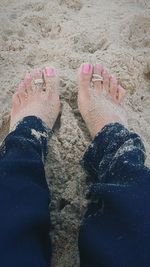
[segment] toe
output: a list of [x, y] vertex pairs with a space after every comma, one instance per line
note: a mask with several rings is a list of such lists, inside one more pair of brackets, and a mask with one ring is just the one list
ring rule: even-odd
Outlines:
[[44, 79], [47, 89], [49, 89], [47, 88], [51, 85], [51, 81], [54, 79], [51, 79], [57, 76], [57, 73], [55, 69], [51, 67], [47, 67], [43, 69], [43, 73]]
[[24, 103], [25, 100], [27, 100], [26, 86], [24, 82], [23, 81], [19, 84], [17, 92], [18, 94], [19, 99], [21, 104]]
[[81, 65], [78, 73], [79, 87], [79, 92], [88, 92], [88, 91], [91, 86], [91, 82], [93, 71], [93, 65], [88, 63], [85, 63]]
[[28, 72], [25, 76], [24, 81], [26, 87], [26, 91], [28, 95], [31, 95], [33, 93], [32, 86], [32, 75], [29, 73]]
[[42, 79], [42, 73], [41, 69], [37, 68], [35, 69], [34, 69], [32, 73], [32, 77], [35, 79]]
[[57, 76], [57, 73], [55, 68], [49, 67], [47, 67], [43, 69], [43, 71], [44, 77], [46, 81], [49, 81], [49, 77], [50, 78]]
[[46, 91], [49, 95], [50, 92], [50, 94], [54, 93], [53, 94], [55, 93], [58, 94], [58, 78], [56, 69], [51, 67], [47, 67], [43, 69], [43, 74], [44, 80], [46, 87]]
[[125, 95], [125, 91], [123, 87], [119, 85], [118, 84], [117, 91], [117, 95], [116, 99], [117, 103], [121, 104], [123, 102]]
[[12, 99], [13, 107], [16, 108], [20, 105], [20, 101], [18, 92], [17, 92], [13, 95]]
[[109, 92], [109, 73], [108, 72], [104, 67], [102, 71], [103, 83], [103, 90], [105, 90], [108, 94]]
[[113, 101], [114, 100], [116, 103], [116, 98], [117, 92], [118, 84], [117, 80], [115, 76], [111, 75], [109, 79], [110, 86], [109, 87], [109, 93]]
[[[93, 82], [93, 86], [95, 91], [98, 93], [99, 93], [101, 92], [103, 88], [102, 83], [103, 82], [98, 79], [99, 77], [97, 77], [99, 76], [101, 77], [102, 77], [103, 66], [100, 64], [96, 64], [94, 67], [93, 75], [95, 75], [94, 78], [92, 82]], [[98, 75], [98, 76], [95, 76], [97, 75]]]

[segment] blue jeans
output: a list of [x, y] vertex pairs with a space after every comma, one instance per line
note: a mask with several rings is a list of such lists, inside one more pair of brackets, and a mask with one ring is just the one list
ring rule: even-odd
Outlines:
[[[137, 134], [130, 132], [119, 123], [106, 125], [92, 142], [86, 152], [81, 163], [94, 180], [87, 197], [91, 200], [89, 204], [80, 229], [79, 236], [79, 241], [80, 263], [81, 267], [146, 267], [150, 266], [150, 177], [150, 170], [144, 166], [145, 156], [145, 150], [142, 142], [140, 138]], [[47, 142], [52, 133], [38, 118], [31, 116], [23, 119], [14, 131], [9, 134], [4, 141], [0, 149], [0, 249], [0, 267], [48, 267], [51, 263], [51, 243], [49, 237], [50, 225], [49, 204], [50, 200], [48, 187], [46, 181], [43, 160], [46, 156], [47, 152]]]

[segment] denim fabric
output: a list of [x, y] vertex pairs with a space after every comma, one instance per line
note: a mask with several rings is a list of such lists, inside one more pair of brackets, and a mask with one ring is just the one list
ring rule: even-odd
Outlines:
[[137, 134], [130, 132], [124, 127], [118, 123], [106, 125], [97, 135], [87, 150], [81, 163], [87, 172], [94, 178], [94, 182], [89, 191], [88, 197], [91, 201], [88, 207], [82, 224], [80, 228], [79, 240], [79, 244], [81, 267], [146, 267], [150, 265], [150, 179], [150, 170], [144, 166], [145, 156], [145, 151], [144, 146], [140, 138]]
[[45, 177], [44, 166], [42, 160], [42, 158], [46, 157], [47, 149], [47, 141], [51, 133], [40, 119], [31, 116], [23, 119], [18, 125], [15, 130], [8, 135], [1, 146], [0, 153], [0, 212], [1, 216], [0, 223], [0, 267], [46, 267], [50, 266], [51, 254], [51, 246], [49, 238], [50, 223], [49, 208], [49, 192]]
[[[97, 135], [90, 145], [85, 154], [82, 161], [82, 165], [90, 176], [94, 178], [94, 182], [90, 188], [88, 196], [90, 201], [84, 218], [80, 228], [79, 239], [79, 247], [81, 267], [148, 267], [150, 264], [150, 207], [150, 170], [144, 166], [145, 156], [145, 150], [140, 138], [137, 134], [130, 132], [121, 125], [117, 123], [108, 125]], [[15, 130], [8, 135], [2, 144], [0, 150], [0, 212], [1, 216], [0, 225], [0, 267], [47, 267], [51, 265], [51, 261], [52, 249], [49, 237], [50, 225], [50, 213], [49, 208], [50, 196], [45, 177], [44, 167], [44, 163], [47, 153], [47, 143], [52, 133], [41, 120], [33, 116], [30, 116], [23, 119], [18, 125]]]

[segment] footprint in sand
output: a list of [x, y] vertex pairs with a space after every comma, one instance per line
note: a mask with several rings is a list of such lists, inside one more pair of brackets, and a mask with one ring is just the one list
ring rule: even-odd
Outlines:
[[88, 53], [92, 54], [96, 52], [98, 50], [107, 50], [107, 49], [109, 46], [109, 42], [107, 37], [107, 33], [105, 32], [102, 33], [96, 32], [96, 34], [93, 34], [92, 40], [87, 33], [78, 34], [75, 36], [73, 38], [74, 47], [76, 52], [80, 51], [79, 50], [85, 53], [87, 52]]
[[36, 5], [31, 3], [25, 4], [24, 9], [26, 10], [30, 10], [34, 11], [39, 12], [43, 10], [44, 10], [45, 6], [45, 4], [40, 2], [38, 3], [37, 1]]
[[145, 66], [144, 71], [145, 76], [150, 82], [150, 58], [148, 58], [148, 59]]
[[76, 10], [80, 10], [81, 9], [83, 5], [81, 0], [59, 0], [59, 4], [62, 5], [68, 6], [66, 7], [72, 9]]
[[61, 31], [61, 26], [59, 22], [55, 21], [52, 19], [46, 17], [35, 15], [31, 15], [33, 16], [29, 16], [24, 19], [25, 23], [24, 25], [26, 26], [30, 26], [29, 25], [33, 28], [31, 29], [38, 34], [39, 34], [44, 38], [51, 37], [51, 39], [55, 39], [55, 38]]
[[133, 17], [131, 22], [128, 23], [128, 26], [124, 26], [126, 27], [120, 31], [123, 32], [121, 34], [123, 38], [125, 43], [131, 46], [133, 49], [150, 48], [150, 18], [142, 16], [143, 15], [137, 15]]

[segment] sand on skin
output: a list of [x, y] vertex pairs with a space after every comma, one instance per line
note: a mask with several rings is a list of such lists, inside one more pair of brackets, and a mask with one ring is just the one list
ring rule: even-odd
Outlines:
[[77, 242], [78, 227], [86, 206], [85, 196], [87, 188], [86, 175], [78, 164], [90, 140], [88, 132], [78, 111], [76, 102], [77, 94], [76, 70], [82, 62], [101, 62], [114, 74], [116, 74], [122, 85], [127, 91], [126, 105], [128, 113], [130, 114], [129, 127], [139, 133], [142, 137], [147, 150], [147, 157], [146, 164], [150, 167], [150, 113], [149, 109], [150, 103], [150, 6], [149, 0], [106, 0], [60, 0], [56, 1], [48, 0], [24, 0], [20, 1], [14, 0], [0, 0], [0, 13], [1, 26], [0, 43], [1, 47], [0, 58], [1, 83], [0, 106], [0, 139], [2, 140], [8, 131], [11, 102], [11, 98], [16, 86], [26, 71], [36, 67], [52, 66], [58, 68], [61, 78], [60, 89], [63, 108], [61, 122], [57, 121], [56, 132], [49, 144], [50, 151], [46, 166], [47, 180], [52, 192], [51, 215], [53, 228], [51, 234], [54, 248], [53, 267], [79, 267], [79, 260]]

